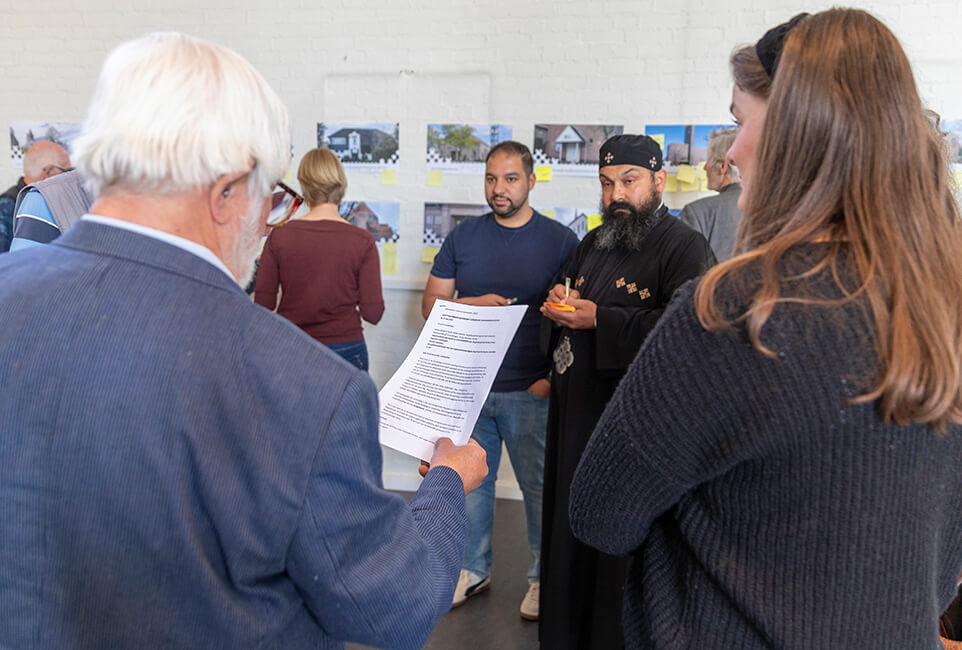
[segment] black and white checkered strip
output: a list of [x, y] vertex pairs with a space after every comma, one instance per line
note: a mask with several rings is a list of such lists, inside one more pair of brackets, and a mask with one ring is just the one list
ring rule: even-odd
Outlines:
[[444, 238], [438, 235], [432, 231], [425, 231], [423, 235], [423, 245], [432, 246], [440, 246], [443, 242]]
[[535, 149], [532, 155], [535, 165], [553, 164], [557, 163], [557, 159], [551, 158], [546, 155], [541, 149]]

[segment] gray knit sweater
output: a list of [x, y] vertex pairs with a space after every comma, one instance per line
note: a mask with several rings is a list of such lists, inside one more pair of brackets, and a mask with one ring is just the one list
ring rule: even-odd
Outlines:
[[[625, 592], [624, 629], [628, 648], [939, 648], [937, 618], [951, 600], [962, 563], [962, 427], [953, 427], [943, 436], [922, 427], [883, 424], [875, 404], [851, 405], [848, 400], [868, 387], [876, 372], [870, 323], [860, 302], [830, 308], [782, 304], [763, 328], [763, 341], [778, 353], [772, 360], [755, 351], [742, 329], [710, 334], [697, 323], [692, 302], [694, 282], [682, 287], [629, 370], [597, 426], [572, 485], [570, 515], [575, 535], [605, 552], [634, 556]], [[725, 312], [738, 313], [755, 280], [747, 273], [721, 287]], [[784, 294], [839, 296], [827, 273], [785, 286]], [[782, 273], [807, 269], [823, 248], [812, 245], [788, 259]]]

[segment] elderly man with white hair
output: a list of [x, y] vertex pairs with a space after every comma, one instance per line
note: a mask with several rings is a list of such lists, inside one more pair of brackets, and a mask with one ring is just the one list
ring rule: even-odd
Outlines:
[[687, 204], [683, 209], [680, 216], [681, 221], [703, 235], [709, 242], [718, 261], [722, 262], [732, 257], [734, 251], [737, 231], [742, 215], [737, 203], [742, 189], [737, 168], [728, 161], [727, 153], [735, 138], [736, 130], [732, 128], [715, 130], [709, 136], [705, 171], [708, 189], [718, 191], [717, 195], [700, 199]]
[[0, 194], [0, 253], [9, 250], [13, 234], [13, 220], [15, 207], [18, 195], [22, 189], [28, 185], [53, 177], [69, 169], [70, 165], [69, 155], [63, 147], [51, 141], [41, 140], [34, 143], [25, 153], [23, 161], [23, 176], [19, 177], [18, 182]]
[[[271, 192], [291, 161], [288, 112], [260, 75], [238, 54], [214, 44], [177, 34], [155, 34], [121, 45], [106, 58], [74, 159], [97, 198], [86, 216], [55, 242], [2, 258], [0, 376], [0, 648], [333, 648], [348, 640], [384, 647], [420, 647], [441, 615], [450, 608], [466, 532], [464, 495], [479, 484], [485, 472], [484, 452], [475, 444], [459, 448], [442, 439], [411, 505], [382, 489], [376, 389], [370, 379], [283, 319], [251, 303], [243, 291], [266, 223], [276, 225], [290, 217], [292, 204], [274, 200]], [[45, 326], [70, 335], [51, 337], [37, 335]]]

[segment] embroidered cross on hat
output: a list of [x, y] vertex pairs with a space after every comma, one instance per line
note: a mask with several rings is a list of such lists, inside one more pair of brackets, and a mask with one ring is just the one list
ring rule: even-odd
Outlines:
[[640, 135], [622, 134], [608, 139], [602, 146], [600, 152], [601, 156], [599, 164], [600, 168], [611, 165], [632, 165], [646, 168], [652, 171], [659, 171], [663, 165], [662, 150], [656, 141], [648, 136]]

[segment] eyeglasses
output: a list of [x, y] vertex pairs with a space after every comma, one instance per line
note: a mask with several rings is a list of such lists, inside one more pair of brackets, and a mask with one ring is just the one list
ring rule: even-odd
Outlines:
[[303, 203], [305, 199], [291, 188], [282, 182], [278, 181], [274, 190], [271, 196], [271, 209], [266, 222], [266, 225], [271, 228], [279, 227], [287, 223], [294, 215]]
[[[63, 173], [74, 170], [72, 167], [68, 168], [64, 168], [57, 165], [50, 164], [43, 168], [43, 173], [46, 174], [51, 170], [57, 170], [57, 173]], [[51, 175], [56, 175], [54, 174], [48, 174]]]

